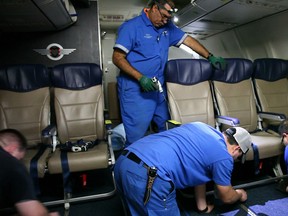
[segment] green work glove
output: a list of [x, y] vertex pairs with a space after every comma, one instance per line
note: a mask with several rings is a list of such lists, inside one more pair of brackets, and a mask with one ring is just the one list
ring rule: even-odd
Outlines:
[[220, 57], [216, 57], [212, 54], [210, 52], [208, 59], [208, 60], [212, 65], [214, 68], [219, 69], [225, 70], [226, 66], [226, 62], [224, 58]]
[[147, 92], [151, 91], [155, 91], [156, 89], [154, 84], [151, 79], [145, 76], [142, 76], [139, 80], [139, 82], [143, 90], [143, 91]]

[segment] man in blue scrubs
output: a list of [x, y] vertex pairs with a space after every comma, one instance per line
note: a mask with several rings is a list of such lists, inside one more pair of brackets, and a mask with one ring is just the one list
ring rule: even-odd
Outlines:
[[[126, 134], [126, 146], [143, 137], [152, 121], [157, 125], [158, 131], [165, 131], [165, 123], [169, 118], [168, 106], [166, 100], [166, 91], [164, 83], [164, 68], [168, 58], [168, 51], [170, 46], [178, 46], [185, 44], [203, 57], [208, 59], [213, 66], [225, 65], [224, 59], [213, 56], [207, 49], [196, 40], [175, 26], [171, 20], [174, 9], [174, 4], [172, 0], [150, 0], [147, 7], [143, 9], [140, 15], [122, 24], [119, 29], [117, 39], [114, 47], [113, 58], [113, 62], [120, 70], [120, 74], [117, 78], [121, 114]], [[163, 88], [163, 92], [158, 91], [150, 78], [157, 77]]]
[[115, 164], [115, 177], [118, 189], [133, 216], [144, 215], [151, 215], [180, 216], [180, 212], [177, 205], [176, 198], [176, 189], [182, 189], [195, 186], [195, 196], [196, 202], [199, 212], [207, 213], [211, 212], [214, 206], [206, 203], [206, 190], [205, 183], [213, 181], [216, 186], [217, 196], [225, 203], [229, 204], [238, 201], [246, 201], [247, 195], [245, 191], [241, 189], [234, 190], [231, 184], [231, 176], [234, 161], [240, 158], [244, 164], [245, 159], [245, 155], [251, 146], [251, 138], [249, 133], [244, 129], [240, 127], [229, 128], [225, 132], [221, 133], [209, 125], [199, 122], [194, 122], [172, 129], [159, 133], [147, 136], [137, 141], [125, 149]]

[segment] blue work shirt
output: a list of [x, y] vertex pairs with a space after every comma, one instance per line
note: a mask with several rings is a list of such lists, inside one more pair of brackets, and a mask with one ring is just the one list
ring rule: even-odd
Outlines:
[[177, 189], [181, 189], [203, 184], [212, 181], [219, 185], [226, 186], [231, 185], [231, 175], [233, 168], [233, 158], [229, 153], [222, 133], [210, 126], [200, 122], [193, 122], [195, 123], [185, 124], [179, 127], [156, 134], [150, 135], [142, 138], [131, 145], [126, 149], [134, 153], [148, 165], [157, 167], [159, 176], [164, 179], [173, 181], [174, 184]]
[[[180, 46], [182, 42], [183, 42], [187, 35], [182, 30], [178, 28], [170, 21], [162, 27], [158, 28], [154, 27], [152, 23], [148, 18], [143, 9], [141, 15], [127, 21], [121, 25], [118, 31], [118, 36], [114, 47], [122, 50], [127, 54], [126, 58], [129, 63], [142, 74], [150, 78], [156, 76], [160, 81], [162, 85], [164, 81], [163, 73], [165, 65], [168, 59], [168, 52], [170, 46]], [[134, 82], [129, 83], [129, 85], [139, 88], [139, 83], [135, 80]]]

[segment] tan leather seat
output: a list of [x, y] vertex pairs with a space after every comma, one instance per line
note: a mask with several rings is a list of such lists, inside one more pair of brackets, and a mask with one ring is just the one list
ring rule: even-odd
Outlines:
[[[265, 112], [279, 114], [283, 114], [288, 117], [288, 67], [288, 61], [280, 59], [264, 58], [260, 59], [256, 59], [253, 63], [254, 67], [253, 81], [258, 101], [260, 111]], [[272, 120], [264, 119], [265, 125], [267, 125], [269, 128], [277, 130], [278, 127], [282, 119], [277, 117], [276, 120]]]
[[[32, 172], [34, 177], [44, 177], [47, 163], [47, 158], [51, 150], [50, 148], [46, 148], [42, 145], [44, 141], [41, 134], [42, 130], [50, 124], [50, 96], [49, 89], [50, 83], [48, 71], [45, 66], [36, 64], [25, 64], [21, 65], [17, 65], [1, 66], [0, 71], [0, 129], [11, 128], [17, 129], [26, 137], [28, 144], [28, 149], [24, 158], [23, 161], [28, 170]], [[39, 151], [42, 146], [43, 153], [38, 155], [36, 163], [37, 170], [31, 169], [31, 161]]]
[[[74, 64], [65, 64], [54, 66], [51, 72], [51, 80], [54, 90], [54, 101], [57, 130], [60, 146], [64, 144], [68, 141], [75, 143], [81, 139], [85, 142], [96, 141], [97, 143], [94, 147], [90, 148], [86, 151], [76, 152], [64, 152], [57, 148], [48, 161], [48, 170], [50, 174], [59, 174], [68, 175], [72, 172], [84, 171], [108, 168], [115, 163], [114, 155], [111, 144], [104, 139], [106, 129], [104, 119], [104, 102], [102, 80], [102, 71], [98, 64], [82, 63], [76, 63]], [[63, 168], [63, 161], [62, 154], [67, 154], [68, 171]], [[107, 196], [107, 192], [103, 195]]]
[[209, 81], [212, 74], [212, 69], [210, 64], [208, 61], [200, 59], [178, 59], [176, 60], [169, 60], [166, 65], [165, 72], [168, 98], [170, 110], [171, 119], [172, 119], [181, 123], [186, 123], [196, 121], [200, 121], [208, 124], [215, 127], [215, 120], [212, 96], [209, 84]]
[[[251, 134], [253, 143], [257, 146], [259, 153], [259, 159], [269, 158], [283, 154], [283, 146], [280, 137], [276, 134], [271, 134], [262, 130], [260, 121], [258, 125], [258, 118], [255, 99], [253, 90], [251, 77], [253, 72], [253, 66], [252, 61], [245, 59], [226, 59], [227, 63], [227, 67], [224, 71], [220, 70], [214, 70], [212, 81], [215, 95], [215, 99], [217, 103], [217, 108], [220, 112], [219, 115], [230, 116], [240, 119], [240, 126], [248, 130]], [[253, 152], [252, 150], [247, 153], [247, 160], [253, 160], [254, 158]], [[225, 126], [221, 129], [224, 130]]]

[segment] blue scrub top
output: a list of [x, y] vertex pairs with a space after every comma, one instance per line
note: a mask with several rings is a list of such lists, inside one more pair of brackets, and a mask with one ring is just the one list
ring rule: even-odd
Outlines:
[[222, 133], [210, 126], [200, 122], [193, 122], [195, 123], [185, 124], [180, 127], [165, 131], [160, 133], [147, 136], [137, 141], [128, 147], [127, 149], [133, 152], [147, 164], [158, 168], [158, 175], [165, 180], [172, 180], [176, 188], [179, 189], [191, 187], [213, 181], [219, 185], [226, 186], [231, 185], [231, 175], [233, 168], [233, 158], [229, 153]]
[[[164, 79], [163, 73], [165, 65], [168, 59], [168, 52], [170, 46], [180, 46], [182, 42], [183, 42], [187, 35], [182, 30], [178, 28], [170, 21], [165, 25], [160, 28], [155, 28], [142, 9], [141, 15], [127, 21], [121, 25], [118, 31], [118, 36], [114, 48], [122, 49], [127, 55], [126, 57], [129, 63], [136, 69], [144, 75], [150, 78], [156, 76], [160, 81], [163, 85]], [[140, 85], [136, 82], [129, 84], [134, 85], [138, 87]]]

